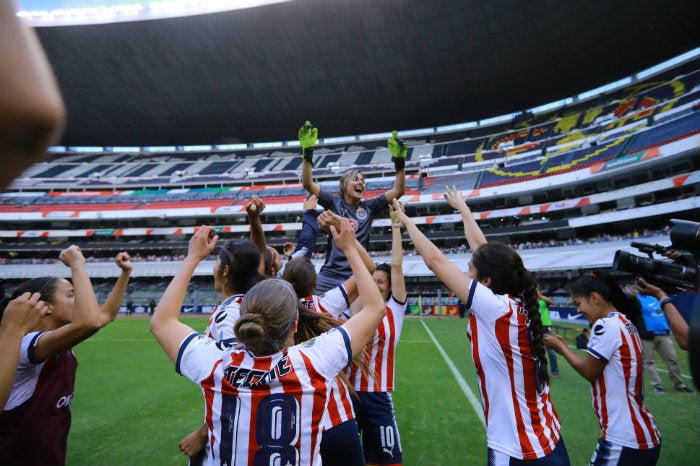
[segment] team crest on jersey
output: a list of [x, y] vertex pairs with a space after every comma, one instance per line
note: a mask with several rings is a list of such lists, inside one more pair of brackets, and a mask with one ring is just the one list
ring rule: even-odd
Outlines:
[[362, 207], [358, 207], [356, 214], [357, 218], [363, 220], [367, 218], [368, 216], [368, 214], [366, 210]]
[[599, 336], [605, 333], [605, 326], [601, 324], [598, 324], [593, 328], [593, 332], [594, 334]]
[[315, 343], [316, 338], [313, 338], [307, 341], [302, 344], [303, 346], [308, 348], [309, 347], [313, 346]]

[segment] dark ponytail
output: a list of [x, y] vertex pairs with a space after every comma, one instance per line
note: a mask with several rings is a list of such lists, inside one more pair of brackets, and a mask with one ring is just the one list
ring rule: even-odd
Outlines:
[[525, 268], [522, 259], [516, 251], [506, 244], [497, 242], [488, 242], [479, 246], [473, 254], [472, 261], [476, 268], [479, 280], [491, 278], [489, 288], [496, 294], [521, 298], [523, 308], [527, 311], [528, 319], [528, 334], [536, 368], [536, 375], [539, 382], [549, 382], [546, 354], [543, 342], [544, 328], [539, 310], [537, 283], [533, 274]]
[[640, 310], [635, 303], [636, 299], [632, 299], [626, 295], [615, 279], [610, 275], [603, 271], [596, 270], [582, 276], [569, 286], [570, 295], [589, 296], [594, 292], [599, 294], [605, 301], [609, 303], [618, 311], [633, 319]]

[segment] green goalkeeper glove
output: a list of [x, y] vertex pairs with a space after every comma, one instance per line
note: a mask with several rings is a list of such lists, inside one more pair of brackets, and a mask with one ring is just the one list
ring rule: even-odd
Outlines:
[[299, 130], [298, 136], [302, 149], [303, 159], [311, 163], [313, 159], [313, 152], [318, 136], [318, 129], [316, 128], [307, 120], [303, 126]]
[[398, 138], [398, 133], [395, 129], [392, 133], [392, 138], [388, 138], [388, 147], [392, 154], [392, 160], [394, 163], [396, 172], [405, 169], [405, 165], [408, 147], [404, 141]]

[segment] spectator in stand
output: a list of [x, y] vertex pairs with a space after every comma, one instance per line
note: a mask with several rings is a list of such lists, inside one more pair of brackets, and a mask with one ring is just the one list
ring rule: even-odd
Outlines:
[[[340, 232], [330, 228], [335, 241], [345, 253], [352, 267], [363, 306], [359, 314], [342, 325], [316, 337], [313, 343], [293, 345], [299, 321], [299, 301], [292, 287], [285, 280], [271, 279], [260, 282], [247, 293], [241, 304], [241, 315], [234, 328], [239, 344], [222, 351], [178, 319], [186, 288], [199, 262], [209, 254], [218, 240], [212, 228], [202, 226], [190, 240], [188, 255], [161, 299], [151, 322], [151, 331], [181, 374], [202, 386], [206, 401], [206, 415], [211, 453], [207, 464], [230, 464], [234, 461], [246, 464], [287, 464], [320, 465], [319, 438], [322, 421], [326, 416], [329, 388], [340, 370], [349, 364], [352, 358], [363, 350], [385, 314], [383, 302], [379, 293], [354, 246], [354, 232], [348, 220], [342, 219]], [[248, 423], [252, 417], [271, 415], [283, 423], [295, 423], [297, 430], [279, 429], [279, 423]], [[245, 372], [249, 377], [237, 377]]]
[[[538, 287], [538, 302], [541, 319], [546, 333], [552, 335], [552, 324], [549, 311], [549, 305], [553, 305], [554, 301], [542, 294]], [[559, 373], [558, 362], [556, 353], [552, 348], [547, 348], [547, 352], [552, 378], [559, 378]]]
[[[335, 195], [328, 192], [313, 180], [313, 154], [319, 131], [308, 121], [299, 129], [299, 138], [302, 148], [302, 184], [309, 193], [318, 196], [318, 202], [322, 207], [351, 220], [358, 240], [366, 250], [369, 246], [370, 231], [373, 219], [386, 215], [387, 207], [394, 198], [400, 198], [405, 193], [405, 165], [408, 147], [397, 135], [396, 130], [388, 141], [396, 172], [394, 186], [391, 190], [367, 200], [363, 199], [366, 188], [364, 177], [358, 170], [349, 170], [342, 175], [339, 181], [340, 193]], [[343, 254], [333, 242], [332, 236], [329, 236], [326, 260], [319, 273], [316, 294], [321, 294], [346, 280], [352, 274], [349, 265]]]
[[571, 350], [562, 336], [545, 335], [543, 342], [563, 356], [580, 375], [590, 382], [594, 409], [602, 432], [590, 462], [590, 466], [636, 466], [655, 465], [659, 457], [661, 445], [661, 438], [653, 417], [643, 402], [643, 361], [641, 340], [631, 319], [636, 313], [632, 300], [627, 297], [614, 279], [604, 272], [593, 272], [579, 278], [570, 288], [571, 297], [579, 312], [583, 314], [592, 325], [592, 335], [584, 356]]
[[471, 344], [473, 361], [476, 367], [487, 429], [488, 463], [497, 465], [534, 463], [551, 466], [570, 464], [566, 447], [560, 433], [561, 424], [551, 399], [543, 338], [544, 332], [537, 300], [537, 284], [533, 274], [525, 268], [519, 255], [510, 247], [502, 243], [488, 242], [475, 220], [461, 193], [453, 187], [446, 190], [445, 197], [449, 205], [460, 212], [467, 241], [474, 252], [466, 274], [444, 256], [405, 213], [400, 202], [394, 201], [395, 214], [405, 226], [412, 241], [427, 265], [473, 312], [468, 325], [468, 334]]
[[662, 394], [666, 392], [663, 386], [656, 367], [654, 352], [658, 352], [667, 367], [669, 376], [676, 390], [685, 393], [694, 393], [692, 389], [686, 386], [683, 381], [673, 342], [670, 336], [670, 328], [658, 300], [653, 296], [640, 294], [636, 289], [630, 289], [629, 294], [632, 298], [636, 298], [640, 303], [643, 328], [639, 328], [640, 336], [642, 340], [644, 364], [652, 387], [656, 393]]
[[15, 379], [7, 401], [0, 416], [0, 457], [5, 465], [65, 465], [67, 440], [71, 422], [70, 404], [73, 397], [77, 364], [72, 348], [115, 319], [118, 314], [133, 266], [127, 253], [119, 253], [115, 260], [122, 272], [105, 303], [100, 307], [95, 296], [91, 282], [85, 267], [86, 262], [79, 247], [72, 245], [60, 253], [60, 260], [71, 269], [72, 282], [58, 277], [41, 277], [24, 282], [14, 290], [13, 298], [37, 294], [46, 305], [45, 314], [31, 331], [23, 337]]

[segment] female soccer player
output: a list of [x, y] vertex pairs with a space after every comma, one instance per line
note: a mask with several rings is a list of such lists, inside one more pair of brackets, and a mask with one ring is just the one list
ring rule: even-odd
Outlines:
[[384, 316], [384, 304], [377, 288], [354, 247], [355, 237], [349, 222], [343, 219], [340, 231], [330, 228], [337, 245], [343, 249], [351, 264], [364, 306], [356, 318], [352, 318], [339, 327], [303, 344], [293, 345], [298, 319], [298, 298], [290, 285], [281, 279], [268, 279], [254, 286], [245, 296], [241, 304], [241, 316], [234, 326], [239, 345], [221, 351], [212, 340], [197, 333], [178, 320], [187, 285], [198, 263], [212, 251], [218, 239], [211, 227], [202, 226], [191, 239], [187, 256], [162, 297], [151, 321], [151, 331], [176, 367], [177, 371], [203, 387], [206, 403], [205, 418], [209, 433], [208, 442], [211, 448], [205, 464], [214, 465], [270, 464], [317, 465], [321, 462], [319, 451], [321, 422], [324, 418], [331, 383], [341, 369], [348, 365], [353, 356], [362, 351]]
[[423, 234], [404, 212], [402, 204], [394, 199], [395, 214], [406, 227], [408, 234], [427, 265], [436, 275], [473, 313], [467, 331], [471, 344], [472, 359], [476, 368], [487, 430], [488, 465], [528, 464], [530, 460], [539, 465], [569, 465], [569, 459], [560, 431], [560, 421], [550, 398], [548, 373], [542, 336], [544, 331], [540, 318], [537, 297], [537, 284], [532, 273], [525, 268], [519, 255], [509, 246], [494, 242], [487, 242], [460, 192], [454, 187], [445, 193], [446, 201], [461, 214], [468, 243], [474, 252], [466, 275], [443, 255], [439, 249]]
[[72, 348], [92, 335], [115, 318], [118, 313], [125, 293], [132, 267], [128, 254], [122, 252], [117, 255], [116, 262], [122, 272], [104, 305], [100, 309], [85, 267], [85, 260], [78, 246], [73, 245], [61, 252], [59, 258], [72, 271], [72, 283], [59, 277], [45, 277], [29, 280], [16, 288], [12, 297], [22, 296], [26, 293], [39, 293], [42, 301], [48, 304], [45, 314], [31, 332], [26, 335], [22, 341], [17, 372], [11, 392], [0, 418], [0, 456], [3, 464], [22, 464], [65, 465], [66, 446], [71, 420], [70, 406], [73, 396], [77, 364]]
[[[396, 172], [394, 185], [392, 189], [370, 199], [364, 199], [366, 187], [364, 177], [358, 170], [349, 170], [342, 175], [339, 181], [340, 192], [336, 195], [327, 191], [313, 180], [313, 153], [317, 139], [318, 131], [309, 121], [299, 129], [299, 138], [302, 149], [302, 184], [309, 193], [317, 196], [319, 204], [325, 209], [332, 211], [340, 216], [351, 219], [355, 228], [357, 239], [364, 248], [368, 249], [372, 220], [380, 215], [384, 216], [388, 205], [392, 199], [401, 197], [405, 191], [405, 164], [408, 151], [407, 145], [394, 134], [388, 141], [388, 146], [392, 154]], [[351, 276], [352, 272], [342, 252], [333, 244], [332, 237], [329, 237], [328, 250], [324, 264], [319, 272], [316, 294], [320, 294], [338, 285]]]
[[403, 256], [401, 232], [401, 223], [392, 221], [392, 253], [391, 265], [379, 264], [372, 275], [386, 305], [386, 316], [374, 335], [372, 349], [365, 353], [367, 365], [371, 368], [370, 373], [363, 371], [357, 366], [351, 366], [348, 376], [357, 393], [354, 405], [366, 459], [368, 465], [403, 465], [402, 449], [391, 394], [394, 390], [395, 353], [401, 334], [406, 307], [406, 290], [403, 269]]
[[602, 433], [590, 463], [591, 466], [655, 465], [659, 457], [661, 445], [661, 438], [652, 416], [643, 403], [643, 369], [642, 344], [636, 328], [628, 317], [634, 312], [631, 303], [614, 279], [603, 272], [595, 272], [583, 276], [570, 286], [571, 298], [577, 308], [593, 326], [585, 357], [571, 350], [561, 336], [545, 335], [545, 344], [561, 354], [579, 374], [590, 382], [594, 408]]
[[[214, 288], [221, 296], [220, 304], [215, 308], [210, 317], [208, 325], [204, 332], [205, 335], [215, 340], [221, 349], [227, 348], [236, 342], [234, 326], [240, 315], [240, 304], [245, 293], [265, 278], [260, 272], [261, 255], [257, 246], [249, 241], [227, 241], [221, 247], [213, 270]], [[180, 450], [190, 458], [192, 466], [200, 463], [197, 458], [206, 446], [207, 432], [206, 424], [186, 436], [179, 443]]]

